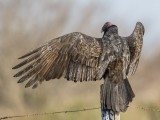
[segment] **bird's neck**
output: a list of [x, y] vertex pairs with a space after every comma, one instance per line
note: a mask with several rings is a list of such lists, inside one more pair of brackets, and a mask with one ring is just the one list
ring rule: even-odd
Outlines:
[[111, 27], [106, 30], [108, 31], [105, 31], [103, 37], [107, 37], [113, 35], [118, 35], [118, 30], [117, 26], [114, 25], [112, 26]]

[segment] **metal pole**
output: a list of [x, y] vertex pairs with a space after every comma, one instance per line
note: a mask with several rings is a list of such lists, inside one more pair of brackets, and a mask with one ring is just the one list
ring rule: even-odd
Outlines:
[[104, 97], [102, 97], [104, 94], [103, 89], [103, 85], [102, 83], [100, 90], [100, 94], [101, 98], [100, 96], [101, 100], [100, 98], [101, 106], [101, 114], [102, 120], [120, 120], [120, 114], [119, 113], [115, 113], [113, 110], [109, 109], [106, 108], [104, 104], [102, 98]]

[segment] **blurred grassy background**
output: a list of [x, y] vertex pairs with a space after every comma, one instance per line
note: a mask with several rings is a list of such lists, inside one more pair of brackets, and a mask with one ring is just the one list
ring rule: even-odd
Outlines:
[[[47, 112], [94, 107], [100, 106], [99, 98], [100, 84], [104, 81], [79, 83], [68, 82], [63, 79], [59, 80], [52, 80], [48, 82], [45, 82], [36, 89], [32, 90], [31, 88], [25, 89], [23, 84], [16, 84], [17, 79], [11, 77], [17, 72], [10, 69], [18, 62], [17, 58], [26, 52], [37, 47], [42, 44], [51, 39], [75, 31], [82, 32], [89, 35], [99, 37], [103, 36], [100, 32], [102, 26], [106, 21], [110, 21], [119, 26], [119, 31], [122, 36], [129, 35], [132, 31], [136, 22], [139, 20], [143, 22], [146, 27], [146, 33], [144, 41], [144, 46], [142, 55], [138, 70], [134, 76], [130, 78], [130, 81], [134, 90], [136, 97], [131, 105], [132, 106], [145, 106], [157, 108], [160, 108], [160, 73], [159, 75], [160, 67], [160, 62], [159, 41], [160, 35], [156, 34], [156, 36], [150, 33], [157, 33], [160, 31], [154, 31], [150, 30], [153, 22], [148, 18], [154, 17], [149, 14], [148, 17], [142, 16], [137, 18], [127, 13], [131, 13], [134, 11], [128, 11], [124, 15], [118, 13], [118, 7], [117, 10], [117, 14], [111, 10], [114, 9], [114, 4], [108, 1], [98, 1], [100, 2], [88, 0], [84, 1], [72, 0], [65, 1], [65, 0], [22, 0], [0, 0], [0, 117], [12, 115], [19, 115], [36, 113]], [[79, 120], [85, 119], [90, 120], [100, 120], [100, 109], [86, 112], [62, 114], [43, 116], [37, 116], [24, 118], [24, 120], [32, 120], [36, 119], [43, 120], [49, 120], [53, 119], [60, 120], [70, 120], [74, 119]], [[160, 116], [160, 113], [151, 111], [144, 111], [130, 107], [126, 113], [122, 113], [122, 119], [125, 120], [129, 119], [132, 120], [138, 119], [143, 120], [159, 120]], [[115, 5], [116, 1], [114, 1]], [[22, 120], [22, 118], [18, 119]]]

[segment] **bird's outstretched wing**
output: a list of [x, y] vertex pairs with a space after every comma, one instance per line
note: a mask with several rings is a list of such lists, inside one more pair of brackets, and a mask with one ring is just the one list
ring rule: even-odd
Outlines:
[[129, 76], [135, 73], [136, 70], [138, 65], [140, 56], [143, 43], [143, 38], [145, 30], [143, 24], [141, 22], [137, 22], [137, 23], [133, 32], [130, 36], [126, 38], [128, 42], [130, 53], [130, 64], [127, 71], [128, 76]]
[[97, 68], [101, 68], [99, 66], [99, 61], [101, 54], [102, 51], [101, 38], [94, 38], [81, 33], [75, 32], [60, 37], [52, 40], [48, 42], [40, 47], [26, 54], [19, 58], [20, 59], [26, 58], [25, 60], [14, 67], [12, 69], [16, 69], [26, 65], [21, 71], [14, 75], [14, 77], [18, 77], [23, 76], [19, 79], [18, 83], [24, 82], [25, 81], [29, 79], [29, 81], [26, 85], [25, 87], [29, 87], [33, 85], [34, 89], [38, 84], [45, 80], [47, 81], [48, 80], [57, 78], [58, 79], [63, 76], [68, 80], [71, 80], [76, 82], [79, 81], [87, 81], [91, 80], [92, 81], [97, 80]]

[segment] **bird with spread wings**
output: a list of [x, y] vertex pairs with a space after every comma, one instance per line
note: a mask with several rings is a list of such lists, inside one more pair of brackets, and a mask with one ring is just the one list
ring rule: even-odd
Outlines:
[[74, 32], [51, 40], [38, 48], [31, 51], [19, 58], [20, 59], [25, 59], [17, 65], [12, 68], [15, 69], [25, 66], [18, 73], [13, 76], [16, 77], [20, 77], [17, 83], [21, 83], [25, 81], [28, 81], [25, 87], [30, 87], [35, 88], [44, 81], [48, 81], [52, 79], [58, 79], [62, 77], [66, 78], [69, 81], [79, 82], [88, 81], [104, 80], [103, 95], [101, 99], [103, 105], [112, 110], [116, 112], [126, 111], [128, 104], [133, 100], [134, 94], [128, 80], [128, 77], [135, 73], [138, 65], [142, 47], [144, 31], [144, 27], [141, 22], [137, 22], [135, 28], [130, 36], [126, 37], [122, 37], [118, 35], [118, 27], [110, 22], [106, 22], [102, 28], [102, 32], [104, 33], [102, 38], [95, 38], [78, 32]]

